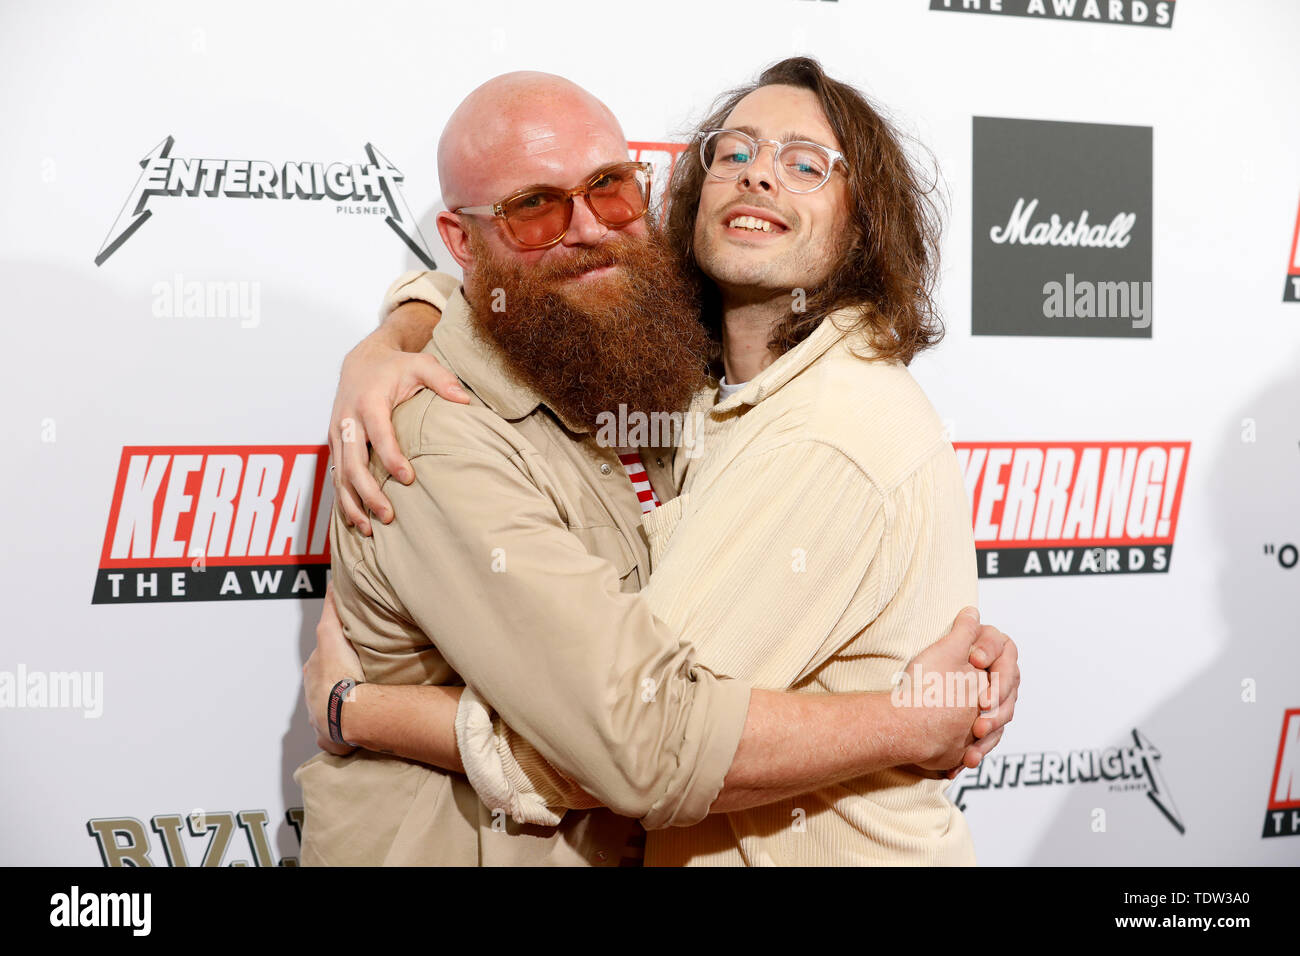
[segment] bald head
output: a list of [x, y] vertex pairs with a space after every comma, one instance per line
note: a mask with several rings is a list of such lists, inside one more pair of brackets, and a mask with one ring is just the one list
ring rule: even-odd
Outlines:
[[620, 125], [608, 107], [589, 92], [561, 76], [523, 70], [495, 77], [473, 90], [455, 110], [445, 128], [438, 145], [438, 169], [442, 195], [448, 209], [496, 201], [515, 189], [531, 184], [574, 185], [600, 165], [627, 159], [627, 144]]

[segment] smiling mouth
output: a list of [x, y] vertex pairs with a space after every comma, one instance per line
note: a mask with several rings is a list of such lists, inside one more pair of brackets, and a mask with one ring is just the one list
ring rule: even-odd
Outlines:
[[617, 266], [611, 264], [607, 265], [597, 266], [575, 275], [568, 276], [565, 281], [574, 282], [583, 282], [601, 278], [611, 274]]
[[788, 231], [784, 226], [766, 219], [750, 215], [738, 215], [725, 221], [726, 229], [751, 234], [779, 234]]

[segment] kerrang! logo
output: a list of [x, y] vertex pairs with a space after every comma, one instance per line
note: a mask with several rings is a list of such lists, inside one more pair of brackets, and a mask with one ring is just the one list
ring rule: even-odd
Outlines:
[[1288, 835], [1300, 835], [1300, 708], [1284, 711], [1282, 730], [1262, 836], [1266, 838]]
[[971, 506], [980, 577], [1037, 577], [1059, 575], [1168, 572], [1190, 442], [1027, 443], [954, 443]]
[[1175, 0], [930, 0], [930, 10], [988, 14], [1047, 19], [1172, 28]]
[[1298, 205], [1286, 280], [1283, 297], [1283, 302], [1300, 302], [1300, 205]]
[[1132, 731], [1133, 745], [1091, 750], [998, 755], [996, 751], [985, 757], [976, 769], [962, 771], [955, 780], [952, 790], [952, 800], [961, 810], [966, 810], [966, 796], [972, 791], [995, 790], [1056, 784], [1067, 785], [1106, 782], [1111, 792], [1143, 792], [1180, 835], [1186, 830], [1160, 769], [1161, 753], [1143, 733], [1136, 728]]
[[146, 206], [153, 197], [202, 196], [211, 198], [329, 200], [337, 202], [383, 204], [387, 211], [385, 222], [428, 269], [437, 267], [416, 221], [398, 187], [404, 180], [403, 174], [369, 142], [364, 147], [369, 162], [362, 164], [307, 162], [287, 162], [279, 167], [262, 160], [180, 158], [169, 155], [175, 140], [170, 135], [138, 162], [143, 170], [93, 261], [100, 266], [154, 215]]
[[329, 562], [328, 535], [334, 491], [327, 474], [328, 448], [324, 446], [218, 446], [210, 447], [123, 447], [92, 600], [94, 604], [319, 597], [324, 593]]

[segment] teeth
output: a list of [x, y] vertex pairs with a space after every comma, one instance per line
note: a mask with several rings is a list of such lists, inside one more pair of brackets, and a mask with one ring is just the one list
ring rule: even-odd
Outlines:
[[769, 232], [773, 232], [773, 224], [769, 221], [746, 215], [733, 218], [728, 224], [730, 228], [739, 228]]

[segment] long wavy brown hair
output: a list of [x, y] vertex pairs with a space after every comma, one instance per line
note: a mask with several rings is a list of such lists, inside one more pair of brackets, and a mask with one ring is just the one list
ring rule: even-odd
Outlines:
[[725, 126], [725, 119], [745, 96], [765, 85], [788, 85], [813, 91], [838, 139], [847, 164], [852, 207], [849, 218], [852, 234], [841, 259], [822, 288], [808, 293], [803, 312], [793, 312], [775, 327], [769, 345], [781, 355], [805, 339], [829, 313], [854, 306], [858, 315], [846, 327], [861, 333], [877, 355], [909, 363], [919, 351], [937, 344], [945, 333], [933, 299], [938, 262], [941, 209], [934, 197], [938, 182], [937, 167], [932, 181], [924, 182], [903, 148], [901, 135], [856, 88], [828, 77], [817, 60], [807, 57], [792, 57], [766, 68], [754, 83], [729, 91], [717, 99], [710, 114], [691, 134], [690, 146], [679, 158], [668, 186], [663, 225], [667, 238], [700, 284], [704, 321], [714, 339], [720, 341], [721, 304], [718, 289], [699, 270], [692, 253], [692, 239], [705, 171], [698, 151], [704, 131]]

